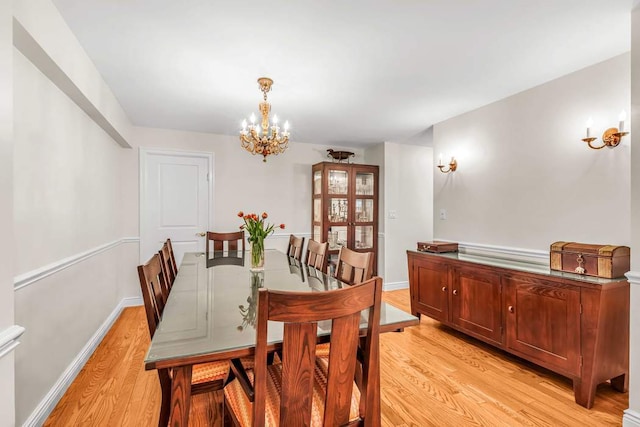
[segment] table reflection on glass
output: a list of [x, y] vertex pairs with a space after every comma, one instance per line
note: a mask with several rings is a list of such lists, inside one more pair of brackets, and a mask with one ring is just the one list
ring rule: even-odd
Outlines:
[[[211, 253], [209, 259], [202, 253], [187, 253], [184, 257], [165, 307], [163, 316], [154, 335], [145, 360], [146, 370], [170, 368], [186, 382], [190, 384], [192, 364], [250, 356], [254, 350], [256, 337], [255, 330], [258, 288], [262, 287], [287, 291], [321, 292], [341, 288], [348, 285], [311, 267], [305, 265], [276, 250], [265, 250], [265, 270], [255, 271], [250, 270], [249, 252]], [[381, 309], [381, 332], [401, 330], [405, 327], [418, 324], [418, 318], [383, 302]], [[178, 387], [175, 383], [172, 391], [171, 420], [186, 425], [188, 421], [190, 394], [190, 387]], [[283, 325], [279, 321], [269, 326], [268, 340], [275, 350], [282, 341]], [[318, 329], [319, 341], [326, 340], [330, 333], [330, 324]], [[180, 408], [180, 419], [174, 419], [174, 408]], [[361, 315], [362, 327], [366, 327], [367, 313]]]

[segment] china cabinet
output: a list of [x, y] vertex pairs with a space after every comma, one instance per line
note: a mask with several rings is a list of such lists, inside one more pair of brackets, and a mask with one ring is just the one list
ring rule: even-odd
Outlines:
[[329, 251], [328, 262], [330, 267], [335, 264], [341, 246], [360, 252], [372, 252], [374, 257], [373, 274], [377, 274], [378, 199], [378, 183], [379, 167], [374, 165], [347, 164], [343, 163], [322, 162], [314, 165], [312, 171], [312, 238], [317, 242], [329, 242]]

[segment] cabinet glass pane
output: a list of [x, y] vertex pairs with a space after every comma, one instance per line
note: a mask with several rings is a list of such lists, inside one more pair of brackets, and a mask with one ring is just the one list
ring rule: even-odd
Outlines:
[[328, 215], [328, 220], [331, 222], [347, 222], [348, 204], [348, 200], [345, 198], [329, 198]]
[[322, 190], [322, 173], [321, 171], [318, 171], [314, 172], [314, 182], [313, 180], [314, 195], [318, 195], [321, 194]]
[[355, 222], [373, 222], [373, 208], [374, 204], [372, 199], [355, 199], [355, 210], [356, 208], [355, 217]]
[[373, 231], [373, 226], [355, 226], [355, 249], [364, 249], [373, 248], [373, 238], [374, 240]]
[[321, 227], [319, 226], [313, 226], [313, 234], [312, 239], [318, 242], [323, 242], [321, 231]]
[[374, 174], [370, 173], [358, 172], [355, 179], [356, 187], [356, 195], [374, 195]]
[[321, 222], [322, 211], [321, 206], [321, 199], [314, 199], [313, 202], [313, 221], [316, 222]]
[[347, 194], [348, 186], [348, 175], [346, 171], [329, 170], [328, 194]]
[[342, 246], [346, 246], [347, 242], [347, 226], [333, 226], [329, 231], [327, 240], [329, 244], [329, 249], [338, 249]]

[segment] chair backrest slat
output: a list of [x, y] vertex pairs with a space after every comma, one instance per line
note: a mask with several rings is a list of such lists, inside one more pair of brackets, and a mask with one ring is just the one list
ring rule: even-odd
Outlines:
[[171, 256], [168, 244], [165, 242], [161, 249], [158, 253], [160, 257], [161, 265], [163, 273], [166, 279], [165, 300], [168, 298], [168, 295], [175, 279], [176, 273], [173, 269], [171, 261]]

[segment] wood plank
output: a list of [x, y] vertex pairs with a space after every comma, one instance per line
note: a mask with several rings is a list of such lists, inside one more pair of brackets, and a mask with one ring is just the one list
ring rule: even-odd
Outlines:
[[[628, 394], [616, 392], [607, 384], [599, 385], [594, 407], [590, 410], [575, 404], [571, 382], [567, 379], [453, 330], [423, 316], [419, 326], [406, 328], [404, 332], [380, 334], [382, 426], [448, 426], [471, 425], [498, 426], [582, 426], [587, 425], [620, 426], [623, 412], [628, 406]], [[143, 360], [150, 342], [143, 307], [125, 309], [87, 364], [61, 400], [47, 421], [45, 426], [156, 426], [160, 404], [160, 387], [156, 371], [144, 371]], [[214, 392], [191, 397], [190, 426], [222, 426], [222, 392]], [[411, 310], [408, 289], [383, 293], [384, 300], [406, 311]]]

